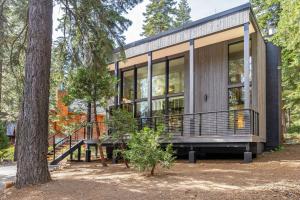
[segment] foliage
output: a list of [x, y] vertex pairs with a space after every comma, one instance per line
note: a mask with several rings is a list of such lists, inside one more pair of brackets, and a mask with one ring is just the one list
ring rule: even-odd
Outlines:
[[6, 134], [5, 127], [3, 123], [0, 123], [0, 150], [2, 150], [8, 148], [9, 144], [9, 139], [7, 135]]
[[191, 20], [190, 12], [191, 14], [191, 9], [188, 4], [187, 0], [180, 0], [176, 14], [175, 23], [175, 27], [179, 27], [191, 21], [190, 18]]
[[70, 74], [67, 85], [68, 95], [65, 96], [64, 101], [68, 105], [76, 99], [80, 99], [89, 102], [96, 100], [103, 106], [106, 104], [108, 99], [113, 96], [115, 92], [114, 87], [116, 83], [116, 79], [108, 72], [106, 68], [103, 68], [103, 71], [91, 68], [86, 68], [82, 67], [75, 70]]
[[28, 0], [0, 0], [0, 19], [3, 23], [3, 27], [0, 32], [4, 35], [0, 37], [0, 66], [2, 60], [2, 68], [0, 68], [0, 76], [2, 77], [1, 90], [0, 89], [1, 100], [0, 104], [1, 108], [1, 120], [6, 121], [15, 121], [18, 115], [19, 109], [20, 109], [21, 99], [23, 93], [24, 75], [24, 71], [25, 51], [27, 39], [27, 18]]
[[175, 4], [176, 6], [176, 1], [172, 0], [163, 0], [159, 1], [155, 0], [150, 0], [150, 5], [149, 3], [146, 7], [146, 12], [142, 14], [146, 17], [143, 27], [143, 32], [141, 35], [148, 37], [167, 30], [174, 26], [174, 17], [176, 14], [176, 9]]
[[[284, 110], [286, 115], [287, 126], [290, 131], [293, 126], [300, 126], [300, 51], [300, 25], [299, 21], [300, 17], [300, 1], [288, 0], [254, 0], [253, 3], [254, 7], [259, 23], [262, 27], [264, 35], [269, 37], [270, 41], [281, 47], [282, 51], [281, 52], [282, 64], [281, 68], [282, 76], [282, 82]], [[275, 28], [275, 35], [268, 35], [269, 28]]]
[[13, 161], [14, 159], [14, 146], [11, 146], [5, 149], [0, 150], [0, 162], [2, 162], [4, 160], [9, 161]]
[[159, 141], [160, 137], [162, 137], [162, 128], [156, 131], [147, 127], [139, 132], [135, 132], [131, 134], [131, 137], [128, 143], [129, 149], [125, 151], [125, 157], [129, 160], [132, 165], [140, 171], [146, 171], [151, 170], [151, 175], [155, 175], [154, 174], [155, 167], [159, 164], [163, 167], [169, 168], [172, 164], [175, 159], [173, 156], [172, 144], [167, 145], [166, 149], [164, 149], [160, 146]]
[[126, 137], [130, 134], [136, 131], [136, 120], [133, 116], [132, 113], [124, 109], [117, 109], [113, 110], [110, 116], [109, 120], [107, 120], [107, 125], [112, 129], [112, 133], [110, 136], [114, 143], [123, 143]]

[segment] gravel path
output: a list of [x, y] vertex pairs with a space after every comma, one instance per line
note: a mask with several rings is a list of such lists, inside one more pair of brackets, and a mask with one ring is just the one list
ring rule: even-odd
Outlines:
[[65, 169], [56, 171], [52, 173], [53, 181], [43, 185], [29, 187], [19, 190], [13, 188], [6, 190], [1, 199], [6, 199], [17, 200], [21, 199], [28, 200], [44, 200], [53, 199], [58, 200], [62, 199], [69, 200], [84, 199], [88, 200], [97, 199], [114, 199], [118, 200], [147, 199], [151, 200], [162, 199], [220, 199], [225, 200], [238, 199], [242, 200], [253, 199], [258, 200], [262, 199], [267, 200], [300, 200], [300, 145], [286, 145], [284, 149], [279, 152], [265, 153], [249, 164], [244, 164], [239, 160], [202, 160], [194, 164], [189, 164], [185, 161], [178, 162], [169, 170], [158, 169], [156, 176], [152, 177], [138, 173], [132, 169], [125, 169], [124, 165], [120, 164], [103, 168], [100, 163], [75, 163]]

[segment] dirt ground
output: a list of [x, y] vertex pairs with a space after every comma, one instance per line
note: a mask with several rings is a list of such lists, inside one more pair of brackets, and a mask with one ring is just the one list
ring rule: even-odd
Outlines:
[[130, 200], [149, 199], [153, 200], [160, 199], [220, 199], [224, 200], [229, 199], [265, 199], [280, 200], [284, 199], [295, 200], [300, 200], [300, 145], [285, 145], [283, 150], [276, 152], [267, 152], [255, 159], [253, 163], [247, 164], [243, 164], [241, 160], [230, 160], [226, 159], [222, 160], [201, 160], [194, 164], [190, 164], [185, 161], [178, 161], [170, 170], [158, 169], [156, 176], [152, 177], [139, 173], [132, 169], [125, 169], [124, 165], [120, 164], [103, 168], [100, 163], [72, 163], [69, 167], [52, 173], [53, 181], [43, 185], [34, 186], [19, 190], [12, 188], [7, 190], [2, 194], [1, 199], [6, 199], [17, 200], [21, 199], [28, 200], [44, 200], [48, 199], [63, 200], [83, 199], [87, 200], [102, 199], [115, 199]]

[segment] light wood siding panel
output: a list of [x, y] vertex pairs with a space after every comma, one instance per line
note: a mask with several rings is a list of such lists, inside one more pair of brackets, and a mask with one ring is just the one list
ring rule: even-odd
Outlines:
[[216, 19], [200, 25], [184, 30], [165, 36], [156, 39], [152, 41], [129, 48], [125, 50], [125, 54], [127, 58], [146, 53], [150, 51], [154, 51], [160, 49], [197, 38], [201, 37], [225, 30], [242, 25], [243, 24], [249, 22], [249, 10], [245, 10], [220, 18]]
[[189, 42], [185, 42], [187, 43], [184, 43], [176, 45], [159, 50], [152, 52], [153, 61], [154, 60], [161, 58], [178, 54], [189, 50]]
[[[227, 87], [227, 76], [228, 72], [227, 65], [227, 42], [224, 42], [200, 48], [195, 52], [195, 58], [196, 62], [195, 67], [195, 108], [196, 112], [204, 112], [226, 110], [228, 109], [227, 96], [228, 96]], [[205, 101], [204, 96], [207, 95], [207, 101]]]
[[120, 62], [119, 65], [119, 69], [120, 69], [132, 66], [138, 64], [147, 63], [148, 58], [148, 54], [143, 54], [145, 55], [142, 55], [131, 58], [125, 60]]
[[189, 98], [190, 100], [189, 91], [190, 88], [189, 83], [190, 78], [189, 75], [189, 61], [190, 63], [189, 56], [189, 52], [186, 52], [184, 56], [185, 60], [185, 72], [184, 70], [185, 76], [184, 74], [185, 79], [184, 84], [185, 84], [184, 91], [185, 89], [184, 96], [184, 113], [186, 113], [187, 114], [189, 110]]
[[261, 35], [258, 32], [257, 37], [257, 104], [259, 115], [259, 133], [261, 137], [265, 139], [266, 137], [266, 46], [264, 41]]
[[252, 97], [251, 108], [255, 110], [256, 111], [258, 111], [258, 103], [257, 97], [258, 99], [258, 94], [257, 83], [258, 85], [257, 79], [258, 81], [257, 74], [257, 39], [257, 33], [253, 33], [255, 34], [251, 34], [251, 38], [252, 52], [251, 51], [252, 59]]

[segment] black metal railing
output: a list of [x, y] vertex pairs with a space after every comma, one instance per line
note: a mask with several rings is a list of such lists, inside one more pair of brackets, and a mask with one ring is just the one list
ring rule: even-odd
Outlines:
[[259, 135], [259, 115], [256, 111], [249, 109], [243, 109], [239, 110], [235, 110], [223, 111], [211, 112], [188, 114], [166, 115], [161, 116], [145, 117], [137, 119], [138, 121], [138, 129], [141, 129], [147, 126], [151, 128], [158, 129], [159, 127], [163, 128], [164, 132], [169, 133], [180, 136], [197, 136], [230, 135]]

